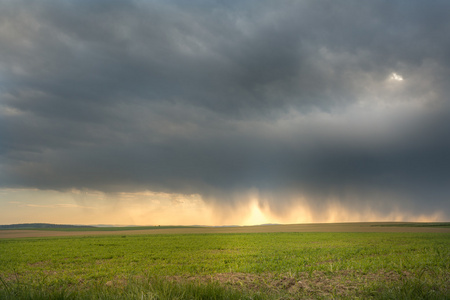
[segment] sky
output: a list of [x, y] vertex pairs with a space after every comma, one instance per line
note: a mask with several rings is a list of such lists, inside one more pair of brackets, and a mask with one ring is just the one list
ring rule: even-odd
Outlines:
[[254, 1], [98, 0], [0, 0], [0, 224], [40, 222], [68, 224], [175, 225], [243, 225], [279, 223], [385, 221], [450, 221], [450, 2], [435, 0], [373, 1], [343, 0]]

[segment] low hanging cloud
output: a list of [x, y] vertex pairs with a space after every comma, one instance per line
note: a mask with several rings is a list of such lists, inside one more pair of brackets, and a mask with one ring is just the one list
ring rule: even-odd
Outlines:
[[292, 207], [300, 204], [309, 207], [317, 220], [326, 208], [337, 203], [351, 211], [369, 210], [388, 215], [394, 210], [404, 210], [412, 215], [440, 213], [443, 219], [450, 217], [450, 83], [450, 43], [448, 38], [450, 2], [442, 1], [373, 1], [369, 3], [325, 1], [274, 2], [270, 1], [197, 1], [186, 3], [182, 1], [21, 1], [0, 1], [0, 185], [5, 188], [35, 188], [45, 190], [89, 189], [109, 193], [146, 191], [198, 195], [205, 201], [219, 207], [232, 209], [247, 203], [256, 190], [259, 205], [280, 216], [287, 214]]

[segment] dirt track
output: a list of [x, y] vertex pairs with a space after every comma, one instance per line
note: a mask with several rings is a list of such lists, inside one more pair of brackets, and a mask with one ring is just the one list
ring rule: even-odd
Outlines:
[[39, 230], [0, 230], [0, 238], [14, 238], [37, 237], [75, 236], [109, 235], [164, 234], [190, 234], [221, 233], [253, 233], [276, 232], [423, 232], [450, 233], [450, 228], [428, 227], [412, 227], [386, 226], [390, 223], [336, 223], [332, 224], [303, 224], [281, 225], [248, 226], [240, 227], [209, 227], [187, 228], [154, 229], [138, 230], [108, 231], [61, 231]]

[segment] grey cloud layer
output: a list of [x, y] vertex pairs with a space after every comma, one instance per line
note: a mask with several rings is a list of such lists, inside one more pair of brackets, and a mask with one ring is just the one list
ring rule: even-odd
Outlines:
[[[404, 203], [415, 212], [442, 212], [449, 217], [450, 175], [450, 112], [449, 105], [450, 51], [449, 1], [370, 1], [299, 1], [295, 2], [245, 1], [218, 3], [211, 1], [85, 1], [0, 1], [0, 182], [3, 187], [33, 187], [41, 189], [87, 188], [104, 191], [143, 190], [201, 194], [207, 201], [234, 204], [244, 200], [234, 195], [251, 188], [260, 189], [262, 199], [276, 212], [283, 213], [298, 194], [309, 198], [312, 206], [319, 208], [332, 196], [349, 206], [368, 205], [381, 212]], [[394, 72], [403, 77], [402, 83], [390, 78]], [[382, 200], [380, 195], [390, 195], [389, 200]]]

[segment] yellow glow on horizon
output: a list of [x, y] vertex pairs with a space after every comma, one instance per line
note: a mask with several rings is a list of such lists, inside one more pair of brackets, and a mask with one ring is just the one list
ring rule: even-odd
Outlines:
[[29, 189], [0, 189], [0, 216], [1, 224], [33, 223], [80, 224], [94, 225], [99, 224], [124, 225], [208, 225], [212, 226], [229, 225], [258, 225], [270, 223], [288, 224], [303, 223], [360, 222], [387, 221], [407, 221], [426, 222], [445, 221], [445, 216], [442, 211], [428, 214], [416, 214], [395, 207], [388, 213], [383, 214], [371, 208], [369, 204], [356, 209], [337, 200], [329, 201], [327, 205], [315, 211], [306, 199], [300, 197], [292, 200], [289, 209], [277, 212], [267, 203], [261, 200], [257, 190], [252, 190], [244, 195], [240, 205], [227, 206], [205, 202], [199, 194], [189, 195], [151, 192], [151, 191], [109, 194], [93, 191], [82, 191], [76, 190], [63, 192], [53, 191], [44, 191]]
[[257, 225], [270, 223], [270, 221], [266, 216], [264, 212], [261, 209], [256, 201], [252, 201], [250, 205], [250, 212], [247, 219], [243, 221], [242, 225]]

